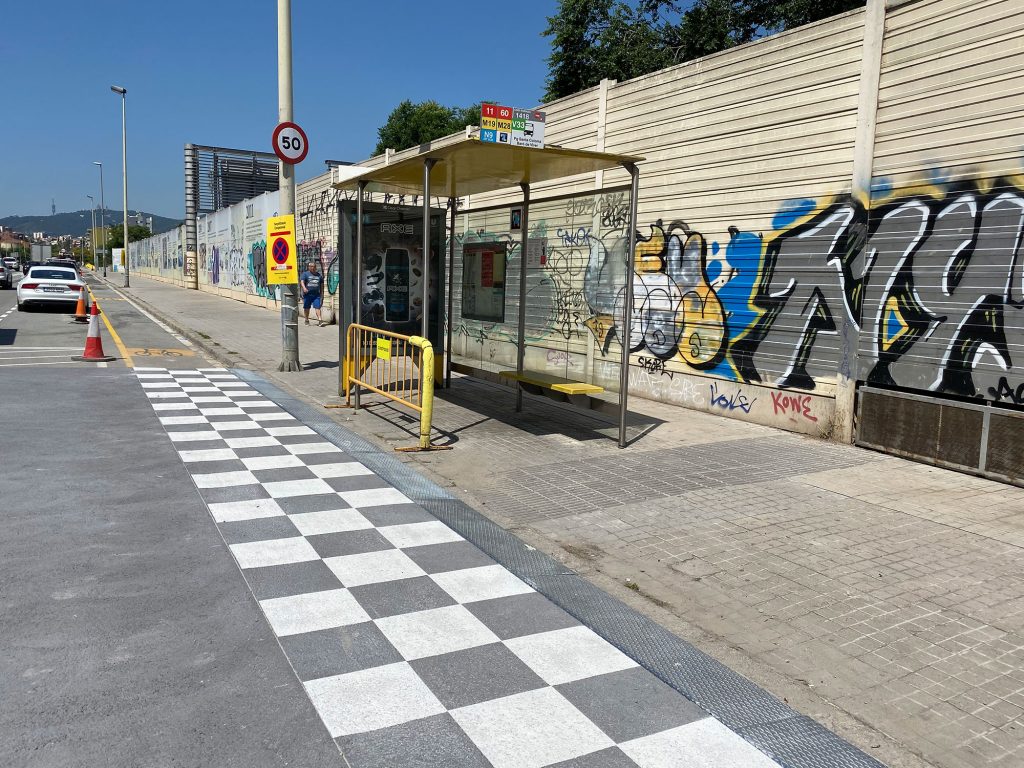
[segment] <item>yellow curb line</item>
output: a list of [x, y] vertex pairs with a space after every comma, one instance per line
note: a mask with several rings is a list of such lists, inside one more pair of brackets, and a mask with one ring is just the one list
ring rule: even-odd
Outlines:
[[90, 296], [92, 300], [100, 311], [100, 315], [114, 342], [129, 368], [134, 368], [134, 364], [133, 359], [117, 333], [111, 324], [91, 288], [87, 286]]

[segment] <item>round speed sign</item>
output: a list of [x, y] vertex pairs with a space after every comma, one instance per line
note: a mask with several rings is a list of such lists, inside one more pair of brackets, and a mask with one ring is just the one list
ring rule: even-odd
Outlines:
[[272, 141], [274, 152], [284, 163], [295, 164], [302, 162], [308, 153], [308, 141], [305, 133], [298, 125], [292, 122], [281, 122], [274, 130]]

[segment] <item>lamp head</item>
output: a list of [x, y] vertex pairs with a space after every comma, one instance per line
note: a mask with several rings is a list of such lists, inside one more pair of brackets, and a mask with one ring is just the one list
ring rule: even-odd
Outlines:
[[122, 87], [116, 85], [112, 85], [111, 90], [122, 95], [126, 95], [126, 89]]
[[93, 161], [93, 164], [102, 167], [103, 163], [99, 161]]

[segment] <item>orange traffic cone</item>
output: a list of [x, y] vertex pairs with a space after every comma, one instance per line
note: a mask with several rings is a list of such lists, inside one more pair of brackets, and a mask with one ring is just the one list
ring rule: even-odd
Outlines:
[[89, 316], [87, 312], [85, 293], [84, 286], [80, 291], [74, 317], [75, 322], [84, 323], [89, 322]]
[[117, 358], [106, 356], [103, 351], [98, 318], [99, 314], [98, 305], [94, 302], [92, 305], [85, 347], [83, 355], [79, 356], [73, 356], [72, 359], [77, 361], [98, 362], [108, 362], [113, 361]]

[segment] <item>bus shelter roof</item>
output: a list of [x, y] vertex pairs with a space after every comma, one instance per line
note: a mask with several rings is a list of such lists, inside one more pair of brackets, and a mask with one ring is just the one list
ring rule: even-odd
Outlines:
[[[479, 141], [475, 135], [438, 148], [425, 147], [414, 155], [365, 172], [351, 174], [331, 186], [340, 189], [357, 189], [360, 182], [366, 182], [367, 191], [417, 195], [423, 192], [424, 160], [436, 160], [430, 172], [430, 189], [432, 196], [451, 197], [479, 194], [527, 184], [531, 185], [556, 179], [636, 164], [645, 158], [557, 147], [531, 148]], [[337, 169], [341, 174], [350, 169], [343, 166]]]

